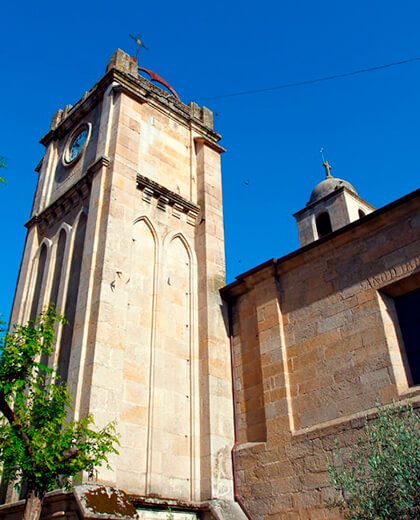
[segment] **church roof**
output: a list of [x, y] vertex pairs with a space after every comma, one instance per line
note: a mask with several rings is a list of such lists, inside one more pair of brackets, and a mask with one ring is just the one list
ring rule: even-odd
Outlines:
[[340, 179], [332, 176], [328, 176], [324, 180], [317, 185], [312, 192], [308, 204], [314, 203], [338, 189], [344, 187], [355, 194], [358, 195], [357, 191], [352, 184], [345, 180]]
[[[273, 258], [237, 276], [235, 281], [221, 288], [220, 292], [225, 302], [235, 296], [235, 290], [240, 287], [249, 287], [244, 284], [244, 280], [250, 276], [267, 268], [273, 266], [277, 269], [278, 265], [285, 264], [293, 259], [302, 255], [309, 251], [318, 249], [320, 255], [325, 253], [321, 245], [336, 237], [355, 229], [369, 229], [368, 224], [383, 215], [388, 213], [388, 217], [377, 222], [389, 222], [393, 210], [406, 204], [411, 208], [410, 201], [416, 201], [412, 204], [418, 205], [420, 200], [420, 189], [418, 189], [380, 208], [369, 213], [362, 219], [358, 219], [350, 223], [315, 241], [311, 242], [300, 248], [280, 258]], [[301, 260], [298, 265], [302, 265], [305, 261]], [[396, 218], [400, 218], [398, 212]]]

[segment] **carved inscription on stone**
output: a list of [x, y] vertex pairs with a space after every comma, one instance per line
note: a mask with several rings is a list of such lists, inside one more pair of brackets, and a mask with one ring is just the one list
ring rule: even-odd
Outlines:
[[419, 265], [420, 267], [420, 257], [416, 257], [408, 262], [401, 264], [386, 270], [379, 274], [369, 278], [362, 283], [362, 286], [364, 289], [369, 288], [374, 288], [385, 285], [390, 281], [394, 279], [408, 274], [416, 270]]

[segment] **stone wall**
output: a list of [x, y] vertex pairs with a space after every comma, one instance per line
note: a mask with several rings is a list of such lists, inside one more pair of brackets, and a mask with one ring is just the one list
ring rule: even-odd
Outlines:
[[[398, 331], [399, 327], [389, 303], [396, 291], [409, 291], [420, 287], [420, 238], [419, 193], [417, 192], [282, 259], [270, 262], [245, 274], [221, 292], [232, 307], [235, 377], [237, 392], [239, 492], [256, 519], [266, 518], [296, 520], [337, 518], [337, 513], [326, 508], [325, 501], [333, 493], [328, 483], [327, 461], [336, 443], [348, 450], [354, 445], [365, 417], [373, 414], [376, 402], [389, 403], [394, 399], [420, 398], [420, 387], [411, 386]], [[266, 439], [249, 438], [250, 426], [264, 430], [260, 420], [265, 416]], [[256, 385], [264, 387], [261, 396], [254, 392]]]

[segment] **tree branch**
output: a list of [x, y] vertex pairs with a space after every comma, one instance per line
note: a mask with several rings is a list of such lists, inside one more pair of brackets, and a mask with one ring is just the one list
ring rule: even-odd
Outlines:
[[31, 458], [34, 456], [30, 441], [30, 440], [26, 434], [23, 430], [22, 425], [20, 421], [16, 415], [14, 411], [10, 406], [6, 399], [5, 395], [4, 390], [0, 390], [0, 411], [5, 417], [8, 421], [15, 432], [18, 436], [24, 443], [27, 451]]
[[0, 390], [0, 410], [6, 418], [11, 425], [13, 427], [18, 421], [14, 412], [8, 403], [6, 399], [4, 390]]
[[78, 456], [80, 452], [79, 448], [76, 446], [72, 446], [71, 448], [63, 452], [61, 459], [59, 461], [60, 464], [68, 461]]

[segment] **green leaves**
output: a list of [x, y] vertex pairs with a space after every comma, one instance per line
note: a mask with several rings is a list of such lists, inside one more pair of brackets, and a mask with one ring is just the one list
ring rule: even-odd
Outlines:
[[16, 326], [13, 333], [6, 336], [1, 346], [0, 369], [0, 411], [3, 415], [0, 419], [0, 460], [3, 465], [3, 475], [11, 481], [17, 481], [17, 486], [26, 481], [30, 490], [35, 490], [40, 497], [47, 491], [58, 487], [69, 486], [72, 478], [84, 471], [93, 472], [94, 468], [107, 462], [109, 453], [117, 453], [115, 446], [118, 442], [114, 424], [109, 424], [99, 431], [93, 430], [93, 419], [90, 415], [79, 421], [69, 421], [68, 417], [72, 407], [72, 397], [66, 385], [59, 381], [54, 371], [38, 361], [42, 355], [49, 356], [53, 353], [56, 323], [65, 323], [64, 318], [56, 314], [52, 307], [39, 315], [36, 321], [25, 326]]
[[387, 408], [380, 406], [377, 418], [371, 421], [365, 426], [363, 434], [349, 456], [345, 457], [342, 452], [337, 451], [329, 467], [329, 473], [335, 489], [341, 493], [341, 498], [331, 502], [330, 506], [337, 507], [344, 513], [347, 520], [418, 520], [420, 516], [420, 420], [412, 405], [397, 405]]
[[57, 314], [52, 307], [40, 314], [35, 323], [29, 323], [25, 326], [20, 325], [16, 325], [12, 334], [7, 334], [0, 347], [0, 391], [4, 392], [6, 396], [13, 392], [19, 391], [23, 392], [27, 386], [33, 379], [38, 377], [45, 368], [38, 360], [42, 354], [48, 356], [52, 353], [55, 334], [54, 323], [65, 323], [65, 318]]

